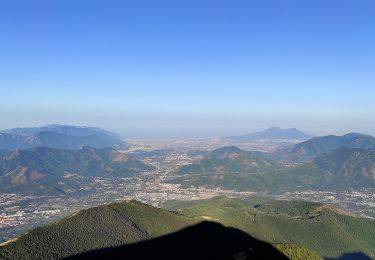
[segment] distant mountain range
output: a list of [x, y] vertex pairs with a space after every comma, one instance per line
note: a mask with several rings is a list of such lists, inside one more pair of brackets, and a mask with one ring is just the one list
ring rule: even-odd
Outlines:
[[375, 148], [375, 137], [368, 135], [361, 134], [357, 133], [351, 133], [341, 136], [336, 136], [332, 135], [314, 138], [301, 143], [297, 144], [292, 147], [282, 151], [282, 157], [286, 158], [286, 159], [299, 161], [306, 160], [310, 160], [316, 157], [332, 151], [343, 147], [348, 148], [352, 148], [371, 149]]
[[179, 168], [177, 172], [179, 177], [170, 180], [167, 182], [180, 184], [184, 187], [198, 186], [217, 187], [228, 189], [243, 191], [257, 191], [261, 192], [266, 191], [278, 193], [284, 189], [290, 189], [291, 184], [286, 174], [282, 174], [287, 169], [284, 165], [275, 160], [257, 157], [251, 152], [245, 151], [236, 147], [223, 147], [213, 151], [203, 158], [197, 161]]
[[[345, 189], [366, 187], [375, 188], [375, 138], [367, 135], [352, 133], [342, 136], [333, 136], [317, 137], [297, 144], [291, 147], [282, 149], [269, 153], [254, 151], [246, 151], [234, 146], [225, 147], [206, 153], [202, 153], [199, 159], [178, 169], [178, 177], [169, 181], [175, 183], [181, 183], [184, 187], [199, 186], [222, 187], [228, 189], [258, 191], [265, 191], [276, 193], [299, 189]], [[103, 176], [111, 178], [115, 176], [125, 176], [149, 170], [153, 168], [139, 160], [148, 154], [136, 153], [130, 157], [111, 148], [93, 148], [82, 145], [89, 142], [93, 147], [119, 146], [126, 147], [125, 143], [106, 131], [96, 128], [75, 127], [54, 125], [43, 128], [23, 128], [12, 130], [8, 130], [0, 135], [0, 139], [5, 136], [11, 136], [22, 140], [17, 144], [13, 143], [14, 147], [37, 146], [33, 148], [8, 151], [0, 149], [0, 187], [2, 191], [32, 194], [63, 194], [78, 191], [83, 184], [65, 176], [71, 174], [87, 177], [98, 176]], [[166, 155], [169, 151], [162, 151], [161, 154]], [[49, 147], [38, 145], [47, 143]], [[24, 140], [35, 140], [29, 143]]]
[[[112, 204], [81, 211], [51, 225], [33, 230], [14, 241], [0, 246], [0, 259], [42, 259], [96, 257], [103, 259], [118, 257], [136, 258], [138, 256], [151, 257], [168, 256], [163, 259], [182, 259], [187, 255], [192, 259], [221, 258], [228, 259], [240, 257], [244, 259], [258, 257], [285, 259], [323, 259], [313, 252], [325, 257], [338, 257], [347, 252], [362, 252], [375, 258], [374, 220], [358, 218], [322, 204], [297, 201], [277, 201], [269, 198], [253, 197], [243, 200], [218, 197], [200, 201], [169, 201], [162, 206], [167, 210], [152, 207], [136, 201]], [[342, 136], [327, 136], [313, 138], [295, 145], [270, 152], [247, 151], [234, 146], [223, 147], [212, 151], [189, 151], [198, 155], [196, 160], [177, 169], [176, 178], [166, 181], [186, 187], [199, 186], [277, 194], [289, 191], [312, 189], [317, 190], [342, 190], [368, 188], [375, 188], [375, 137], [351, 132]], [[98, 128], [53, 125], [39, 128], [18, 128], [0, 132], [0, 192], [39, 195], [85, 194], [83, 190], [94, 180], [122, 181], [119, 177], [126, 177], [152, 170], [154, 167], [143, 162], [151, 156], [163, 158], [174, 150], [136, 151], [132, 154], [126, 154], [114, 148], [124, 149], [128, 146], [116, 135]], [[297, 133], [292, 129], [269, 129], [267, 135], [258, 133], [254, 140], [288, 139], [284, 131]], [[210, 220], [219, 223], [200, 222]], [[297, 134], [288, 137], [294, 140]], [[284, 135], [275, 135], [281, 131]]]
[[[195, 186], [222, 187], [227, 189], [257, 191], [267, 191], [273, 193], [304, 189], [312, 189], [343, 190], [355, 188], [375, 188], [375, 145], [373, 137], [359, 134], [349, 134], [341, 137], [332, 136], [317, 138], [298, 144], [291, 148], [278, 154], [267, 155], [266, 153], [245, 151], [236, 147], [224, 147], [213, 151], [203, 158], [197, 161], [179, 168], [178, 172], [181, 176], [169, 181], [173, 183], [181, 183], [184, 187]], [[306, 151], [302, 154], [294, 154], [295, 151]], [[293, 159], [299, 162], [294, 164]], [[312, 148], [308, 151], [305, 147]], [[319, 155], [314, 158], [313, 154]], [[311, 161], [306, 158], [313, 158]], [[286, 157], [288, 161], [284, 162]]]
[[301, 185], [317, 189], [338, 189], [345, 190], [350, 189], [375, 188], [375, 151], [373, 150], [353, 148], [340, 148], [327, 154], [322, 155], [316, 158], [312, 161], [304, 164], [290, 171], [293, 175], [288, 178], [294, 178], [295, 182]]
[[69, 192], [73, 192], [80, 188], [78, 184], [67, 176], [74, 174], [82, 177], [95, 176], [107, 177], [118, 176], [127, 176], [152, 169], [153, 167], [145, 164], [140, 161], [135, 159], [128, 155], [119, 152], [111, 148], [103, 148], [97, 149], [89, 147], [84, 147], [78, 150], [66, 150], [54, 148], [41, 147], [24, 150], [16, 150], [0, 157], [0, 189], [4, 192], [17, 192], [33, 194], [59, 194]]
[[205, 200], [191, 201], [169, 201], [164, 206], [165, 210], [134, 201], [110, 204], [80, 211], [56, 223], [33, 230], [15, 240], [0, 247], [0, 259], [61, 259], [65, 257], [69, 259], [228, 259], [311, 259], [320, 260], [324, 257], [336, 258], [350, 252], [362, 252], [361, 256], [375, 257], [375, 240], [373, 234], [375, 227], [375, 221], [347, 215], [331, 207], [317, 203], [298, 201], [277, 201], [269, 198], [253, 197], [243, 200], [221, 196]]
[[89, 146], [97, 148], [111, 147], [117, 149], [123, 149], [127, 148], [127, 144], [118, 136], [115, 134], [99, 128], [70, 126], [62, 125], [47, 125], [49, 126], [34, 128], [18, 128], [0, 131], [0, 150], [4, 150], [27, 149], [42, 146], [65, 149], [78, 149], [84, 146]]
[[272, 127], [262, 131], [246, 135], [228, 137], [229, 140], [239, 142], [246, 142], [260, 140], [307, 140], [311, 138], [312, 138], [312, 136], [301, 131], [295, 128], [285, 129], [284, 129], [277, 127]]
[[257, 152], [250, 152], [231, 146], [233, 147], [225, 147], [217, 149], [211, 152], [206, 156], [196, 162], [189, 165], [183, 166], [179, 169], [179, 172], [185, 174], [215, 174], [219, 175], [224, 174], [233, 174], [246, 172], [247, 174], [258, 173], [265, 173], [277, 170], [281, 165], [275, 161], [260, 157], [265, 153]]

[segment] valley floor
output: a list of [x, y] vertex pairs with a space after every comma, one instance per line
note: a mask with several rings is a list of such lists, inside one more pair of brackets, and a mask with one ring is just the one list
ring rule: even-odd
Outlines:
[[[146, 158], [147, 162], [153, 165], [156, 169], [137, 176], [124, 178], [108, 179], [100, 177], [92, 177], [84, 182], [90, 184], [85, 186], [81, 191], [63, 196], [23, 196], [15, 194], [0, 193], [0, 242], [10, 239], [35, 227], [58, 220], [67, 215], [82, 209], [117, 201], [134, 199], [154, 206], [159, 207], [167, 200], [182, 200], [203, 199], [221, 195], [244, 198], [254, 195], [269, 195], [266, 190], [262, 194], [251, 192], [241, 192], [217, 188], [213, 189], [199, 187], [183, 188], [177, 184], [165, 183], [169, 179], [174, 178], [177, 167], [188, 164], [192, 161], [192, 157], [189, 153], [191, 147], [184, 143], [187, 148], [174, 151], [164, 156], [153, 156]], [[375, 191], [367, 189], [337, 192], [317, 191], [311, 190], [272, 195], [279, 199], [295, 199], [326, 203], [363, 217], [375, 218]], [[139, 149], [157, 149], [161, 144], [147, 145], [139, 144], [133, 146], [131, 151], [139, 151]], [[208, 145], [201, 148], [212, 148]], [[77, 178], [72, 175], [66, 178]]]

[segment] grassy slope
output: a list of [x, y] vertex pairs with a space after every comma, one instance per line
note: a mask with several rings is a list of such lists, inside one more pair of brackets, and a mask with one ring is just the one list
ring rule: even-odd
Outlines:
[[[338, 257], [345, 253], [361, 251], [373, 257], [375, 256], [375, 238], [372, 233], [375, 229], [375, 221], [353, 217], [341, 214], [331, 208], [314, 203], [302, 202], [279, 202], [264, 198], [254, 198], [250, 201], [246, 201], [235, 199], [231, 199], [224, 197], [217, 197], [212, 199], [192, 202], [179, 202], [173, 201], [165, 204], [165, 208], [176, 210], [181, 213], [190, 216], [204, 216], [205, 218], [218, 221], [226, 225], [235, 227], [247, 232], [251, 235], [259, 239], [274, 243], [295, 243], [310, 249], [315, 252], [323, 256], [330, 257]], [[262, 205], [257, 209], [253, 207], [259, 204]]]
[[180, 202], [182, 201], [171, 201], [166, 203], [164, 207], [185, 214], [183, 215], [159, 209], [134, 201], [112, 204], [81, 211], [54, 224], [36, 229], [22, 236], [12, 243], [0, 248], [0, 259], [55, 259], [94, 249], [126, 244], [170, 233], [204, 220], [218, 221], [225, 225], [238, 228], [259, 239], [274, 243], [275, 247], [284, 253], [292, 259], [320, 259], [311, 250], [327, 257], [338, 257], [344, 253], [361, 251], [374, 258], [375, 246], [375, 239], [372, 234], [375, 227], [375, 221], [357, 218], [341, 214], [330, 208], [317, 203], [276, 201], [272, 199], [261, 197], [253, 197], [247, 200], [233, 199], [225, 197], [217, 197], [207, 200]]
[[323, 260], [323, 258], [317, 255], [313, 252], [303, 247], [294, 244], [278, 243], [274, 243], [273, 246], [275, 247], [286, 256], [290, 259], [293, 260], [307, 260], [305, 259], [314, 260]]
[[22, 236], [15, 242], [0, 248], [0, 259], [54, 259], [63, 257], [94, 249], [126, 244], [157, 236], [175, 231], [192, 224], [196, 223], [195, 219], [186, 217], [173, 213], [155, 208], [135, 201], [129, 202], [117, 203], [81, 211], [74, 215], [54, 224], [36, 229]]

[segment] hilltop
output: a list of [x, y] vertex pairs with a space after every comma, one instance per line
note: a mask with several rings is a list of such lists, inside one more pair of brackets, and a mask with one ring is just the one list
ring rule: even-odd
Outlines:
[[220, 222], [225, 225], [237, 228], [246, 232], [256, 238], [267, 242], [276, 243], [297, 244], [321, 255], [327, 257], [338, 257], [349, 252], [363, 252], [374, 258], [375, 254], [375, 239], [372, 233], [375, 227], [375, 221], [351, 216], [323, 204], [300, 201], [280, 201], [264, 197], [254, 197], [244, 200], [225, 197], [221, 196], [206, 200], [186, 201], [172, 201], [165, 203], [164, 208], [172, 210], [184, 215], [194, 217], [200, 217]]
[[[308, 249], [296, 245], [281, 243], [274, 246], [268, 243], [253, 237], [244, 229], [237, 224], [237, 228], [228, 228], [229, 224], [225, 219], [218, 221], [223, 224], [203, 222], [205, 219], [202, 215], [182, 214], [152, 207], [136, 201], [130, 201], [119, 203], [114, 203], [81, 211], [53, 224], [33, 230], [15, 240], [0, 247], [0, 259], [56, 259], [77, 255], [71, 259], [78, 259], [82, 257], [97, 256], [101, 259], [111, 255], [134, 256], [130, 259], [143, 259], [143, 255], [159, 256], [163, 255], [169, 259], [173, 256], [177, 256], [180, 260], [192, 255], [194, 259], [224, 259], [238, 255], [258, 257], [264, 255], [276, 259], [288, 259], [279, 252], [285, 251], [291, 259], [304, 259], [296, 256], [309, 256], [313, 259], [322, 259]], [[232, 203], [236, 203], [240, 200], [224, 198], [215, 198], [205, 201], [197, 202], [197, 210], [200, 204], [204, 203], [209, 207], [213, 206], [221, 211], [218, 199], [228, 203], [224, 209], [230, 215], [232, 208], [227, 208]], [[242, 217], [243, 228], [249, 224], [245, 215], [232, 215], [234, 222]], [[247, 202], [240, 202], [252, 212], [253, 206]], [[76, 254], [87, 252], [84, 256]], [[145, 242], [135, 243], [141, 241]]]
[[300, 185], [311, 188], [328, 189], [339, 189], [343, 190], [348, 189], [375, 188], [375, 150], [355, 148], [354, 149], [346, 148], [340, 148], [329, 153], [321, 155], [309, 162], [297, 167], [289, 172], [291, 178], [292, 178]]
[[[194, 252], [204, 252], [203, 255], [213, 255], [220, 253], [234, 255], [234, 249], [238, 253], [248, 253], [245, 248], [253, 247], [256, 251], [261, 252], [262, 244], [271, 250], [276, 248], [287, 255], [291, 259], [321, 259], [317, 254], [327, 257], [338, 257], [348, 253], [361, 252], [371, 257], [375, 257], [375, 241], [371, 231], [375, 229], [375, 221], [351, 216], [323, 204], [298, 201], [280, 201], [263, 197], [251, 197], [247, 199], [235, 199], [222, 196], [204, 200], [190, 201], [170, 201], [164, 204], [165, 210], [134, 201], [110, 204], [80, 211], [56, 223], [33, 230], [0, 247], [0, 259], [53, 259], [71, 256], [86, 252], [86, 256], [115, 254], [119, 253], [144, 255], [147, 248], [155, 250], [155, 255], [164, 254], [168, 255], [168, 249], [172, 254], [185, 253], [175, 251], [169, 246], [173, 245], [182, 250], [186, 250], [185, 244], [190, 243], [189, 251]], [[222, 224], [207, 224], [194, 225], [207, 220]], [[225, 240], [231, 236], [236, 243]], [[133, 243], [148, 240], [138, 244]]]
[[236, 174], [245, 172], [249, 174], [254, 173], [261, 173], [273, 171], [282, 166], [275, 161], [265, 158], [260, 157], [268, 157], [264, 154], [259, 152], [251, 152], [240, 149], [233, 146], [231, 147], [225, 147], [217, 149], [209, 153], [203, 158], [194, 163], [180, 168], [178, 172], [185, 174]]
[[195, 225], [187, 227], [179, 231], [149, 240], [143, 241], [133, 244], [96, 250], [77, 255], [72, 257], [68, 257], [69, 260], [80, 259], [150, 259], [168, 259], [172, 260], [179, 259], [184, 259], [188, 260], [195, 259], [213, 259], [217, 260], [236, 259], [240, 257], [243, 259], [289, 259], [275, 247], [268, 243], [255, 239], [244, 232], [234, 228], [229, 228], [215, 222], [207, 222], [205, 221]]
[[80, 211], [56, 223], [44, 227], [38, 228], [20, 237], [14, 242], [0, 248], [0, 259], [56, 259], [69, 256], [91, 250], [122, 245], [147, 239], [175, 231], [192, 224], [196, 223], [193, 219], [159, 209], [134, 201], [119, 203], [114, 203], [85, 210]]

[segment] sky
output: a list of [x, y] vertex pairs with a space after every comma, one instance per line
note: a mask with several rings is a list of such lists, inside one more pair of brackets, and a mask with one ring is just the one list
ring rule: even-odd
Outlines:
[[117, 132], [126, 138], [165, 138], [222, 136], [248, 133], [272, 126], [295, 127], [315, 135], [340, 134], [354, 131], [375, 135], [375, 1], [371, 0], [294, 0], [128, 0], [117, 1], [111, 0], [32, 0], [1, 0], [0, 8], [0, 129], [29, 126], [39, 126], [53, 123], [96, 126]]

